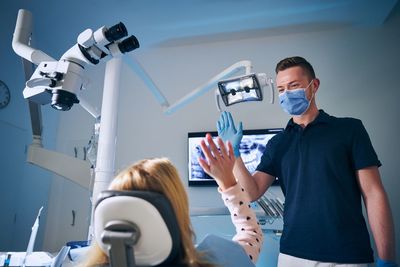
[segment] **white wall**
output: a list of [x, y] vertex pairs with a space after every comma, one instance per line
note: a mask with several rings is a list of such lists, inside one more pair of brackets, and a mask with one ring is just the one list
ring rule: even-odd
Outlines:
[[[296, 55], [304, 56], [312, 63], [321, 82], [321, 86], [317, 95], [317, 104], [331, 115], [356, 117], [362, 120], [370, 135], [373, 144], [383, 165], [380, 169], [383, 182], [388, 193], [396, 224], [398, 248], [400, 245], [400, 203], [397, 191], [400, 186], [397, 167], [399, 160], [400, 142], [397, 136], [399, 131], [399, 106], [397, 102], [400, 97], [397, 78], [400, 55], [398, 47], [400, 39], [400, 19], [398, 15], [378, 28], [339, 28], [326, 31], [302, 32], [283, 35], [274, 34], [244, 39], [238, 39], [173, 46], [134, 51], [132, 54], [140, 61], [171, 103], [175, 101], [223, 69], [239, 60], [247, 59], [252, 60], [255, 72], [265, 72], [274, 77], [274, 65], [284, 57]], [[175, 163], [181, 174], [183, 182], [187, 185], [187, 158], [186, 137], [188, 132], [214, 130], [218, 114], [214, 104], [213, 91], [171, 116], [163, 115], [161, 108], [136, 74], [125, 66], [122, 75], [122, 87], [120, 92], [116, 168], [121, 169], [141, 158], [167, 156]], [[284, 127], [289, 117], [282, 112], [277, 102], [273, 105], [263, 103], [241, 104], [230, 108], [236, 120], [242, 120], [246, 129], [274, 127]], [[89, 139], [93, 120], [77, 107], [76, 111], [61, 114], [56, 146], [60, 149], [70, 143], [72, 139]], [[205, 206], [210, 207], [223, 205], [215, 188], [192, 188], [188, 188], [191, 207]], [[98, 78], [101, 71], [94, 70]], [[49, 217], [51, 226], [53, 217]], [[400, 258], [400, 249], [396, 253]], [[78, 126], [70, 128], [71, 124]]]

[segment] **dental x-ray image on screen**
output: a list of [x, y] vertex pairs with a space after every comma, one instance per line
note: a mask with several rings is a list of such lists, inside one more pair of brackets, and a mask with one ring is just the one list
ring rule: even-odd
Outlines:
[[[245, 130], [243, 132], [243, 137], [239, 148], [241, 155], [243, 161], [250, 173], [254, 173], [261, 160], [261, 158], [268, 142], [272, 137], [283, 130], [282, 128], [276, 128], [272, 129]], [[205, 158], [200, 146], [200, 141], [205, 138], [206, 133], [210, 133], [214, 139], [217, 137], [217, 132], [190, 132], [188, 135], [188, 181], [189, 186], [206, 185], [217, 185], [213, 178], [205, 173], [199, 164], [198, 159], [200, 157]], [[274, 184], [277, 184], [278, 180], [276, 180]]]

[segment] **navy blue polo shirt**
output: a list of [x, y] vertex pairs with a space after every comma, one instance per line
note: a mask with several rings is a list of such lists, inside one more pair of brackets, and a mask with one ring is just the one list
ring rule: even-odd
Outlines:
[[284, 226], [280, 244], [280, 252], [297, 257], [317, 261], [343, 263], [366, 263], [373, 262], [373, 254], [370, 243], [369, 235], [362, 212], [361, 192], [356, 180], [356, 171], [371, 166], [381, 166], [367, 133], [361, 121], [353, 118], [336, 118], [320, 110], [319, 114], [315, 120], [304, 128], [294, 123], [291, 118], [284, 131], [273, 137], [268, 143], [257, 170], [279, 178], [280, 184], [285, 197]]

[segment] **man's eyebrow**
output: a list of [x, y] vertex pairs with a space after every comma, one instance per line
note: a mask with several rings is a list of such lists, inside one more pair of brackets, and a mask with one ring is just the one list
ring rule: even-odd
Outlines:
[[281, 85], [277, 85], [277, 87], [281, 87], [285, 85], [291, 85], [291, 84], [299, 82], [300, 81], [296, 79], [296, 80], [291, 81], [282, 85], [281, 83]]
[[300, 82], [300, 81], [296, 79], [297, 80], [292, 81], [286, 84], [291, 84]]

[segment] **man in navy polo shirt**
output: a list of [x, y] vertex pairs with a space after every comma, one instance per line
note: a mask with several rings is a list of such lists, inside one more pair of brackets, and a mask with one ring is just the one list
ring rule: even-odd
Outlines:
[[240, 157], [239, 146], [242, 135], [242, 124], [236, 129], [231, 113], [223, 112], [217, 124], [219, 136], [223, 139], [231, 141], [237, 158], [235, 163], [234, 174], [253, 201], [261, 197], [278, 176], [285, 197], [284, 227], [281, 239], [278, 266], [365, 266], [374, 261], [368, 231], [362, 212], [361, 196], [364, 201], [368, 216], [370, 226], [376, 244], [378, 257], [377, 266], [395, 266], [395, 253], [394, 226], [387, 196], [382, 184], [378, 168], [381, 164], [374, 150], [367, 132], [360, 120], [351, 118], [336, 118], [317, 108], [315, 96], [320, 84], [310, 63], [301, 57], [292, 57], [281, 60], [276, 67], [276, 82], [279, 93], [280, 104], [284, 110], [292, 116], [285, 129], [270, 140], [256, 172], [251, 175]]

